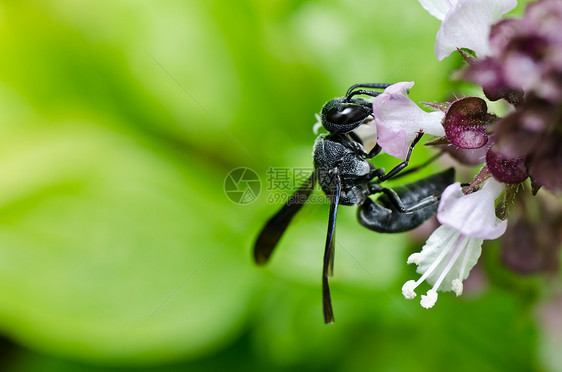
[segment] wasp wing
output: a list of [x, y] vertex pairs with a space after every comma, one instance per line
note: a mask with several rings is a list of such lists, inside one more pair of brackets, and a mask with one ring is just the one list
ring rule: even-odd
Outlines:
[[254, 258], [256, 263], [261, 265], [267, 262], [279, 240], [293, 218], [305, 203], [312, 192], [316, 183], [316, 172], [313, 172], [309, 179], [299, 187], [299, 189], [293, 194], [282, 208], [265, 224], [258, 237], [254, 246]]

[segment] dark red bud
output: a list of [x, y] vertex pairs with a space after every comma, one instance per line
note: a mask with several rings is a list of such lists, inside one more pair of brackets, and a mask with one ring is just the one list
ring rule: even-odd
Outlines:
[[494, 178], [499, 181], [508, 184], [515, 184], [523, 182], [528, 176], [527, 168], [523, 157], [513, 156], [508, 156], [496, 150], [494, 145], [486, 154], [486, 163]]
[[486, 102], [482, 99], [477, 97], [466, 97], [456, 101], [451, 105], [444, 118], [443, 124], [446, 135], [450, 142], [456, 146], [465, 149], [475, 149], [483, 147], [488, 141], [488, 136], [486, 130], [488, 125], [495, 121], [496, 116], [488, 114]]

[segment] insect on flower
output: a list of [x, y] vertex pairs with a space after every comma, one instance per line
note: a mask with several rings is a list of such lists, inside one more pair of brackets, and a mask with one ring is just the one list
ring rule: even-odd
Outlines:
[[[265, 224], [258, 237], [254, 247], [255, 262], [261, 265], [267, 262], [291, 220], [304, 204], [312, 192], [317, 181], [330, 201], [329, 220], [324, 254], [322, 278], [323, 310], [325, 323], [332, 323], [334, 319], [328, 282], [328, 277], [333, 275], [336, 218], [339, 205], [359, 205], [357, 218], [361, 225], [378, 232], [393, 233], [408, 231], [416, 227], [435, 214], [439, 198], [444, 189], [454, 181], [454, 172], [452, 168], [412, 183], [392, 189], [382, 186], [381, 183], [392, 178], [396, 178], [421, 168], [417, 167], [402, 172], [408, 165], [413, 149], [424, 133], [420, 130], [409, 146], [405, 159], [388, 172], [381, 168], [377, 168], [367, 160], [373, 158], [381, 152], [381, 147], [378, 143], [368, 153], [365, 149], [360, 136], [355, 132], [361, 124], [373, 119], [373, 108], [371, 102], [354, 96], [361, 95], [376, 97], [381, 93], [371, 90], [365, 90], [360, 88], [382, 89], [390, 86], [387, 84], [356, 84], [349, 89], [345, 97], [333, 99], [324, 105], [321, 112], [321, 124], [329, 133], [318, 136], [313, 147], [314, 172], [306, 182], [298, 189], [281, 209]], [[370, 195], [383, 194], [375, 201], [371, 200]]]

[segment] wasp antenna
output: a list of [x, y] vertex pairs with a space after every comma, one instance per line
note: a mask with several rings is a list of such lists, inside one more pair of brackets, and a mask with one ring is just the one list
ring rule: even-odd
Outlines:
[[354, 90], [357, 88], [365, 88], [380, 89], [384, 89], [388, 87], [393, 84], [381, 83], [359, 83], [361, 84], [356, 84], [349, 88], [346, 95], [348, 95]]
[[358, 95], [368, 95], [374, 97], [375, 97], [381, 94], [380, 92], [371, 91], [365, 90], [358, 90], [350, 93], [346, 96], [346, 101], [349, 101], [353, 96]]

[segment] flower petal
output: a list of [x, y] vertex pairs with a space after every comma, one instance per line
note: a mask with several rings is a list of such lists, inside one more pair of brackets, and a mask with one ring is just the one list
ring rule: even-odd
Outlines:
[[495, 200], [501, 195], [505, 188], [503, 184], [491, 178], [484, 183], [482, 189], [466, 195], [461, 190], [460, 183], [456, 183], [447, 187], [442, 194], [440, 203], [438, 207], [437, 218], [441, 224], [448, 226], [467, 236], [483, 239], [495, 239], [502, 235], [505, 231], [507, 226], [507, 220], [502, 221], [495, 216]]
[[503, 15], [513, 9], [517, 4], [517, 0], [459, 0], [450, 10], [446, 15], [437, 34], [435, 48], [435, 53], [439, 61], [443, 59], [458, 48], [467, 48], [472, 50], [481, 58], [491, 55], [489, 41], [491, 25], [500, 20]]
[[377, 135], [378, 137], [377, 142], [386, 153], [392, 156], [402, 159], [406, 159], [411, 140], [409, 141], [406, 131], [402, 129], [400, 130], [396, 130], [387, 126], [381, 125], [377, 127]]
[[462, 295], [463, 289], [463, 285], [461, 280], [457, 278], [458, 279], [453, 279], [452, 284], [452, 289], [455, 293], [457, 297], [461, 295]]
[[455, 3], [456, 5], [457, 0], [418, 0], [422, 7], [426, 10], [433, 16], [439, 20], [443, 21], [446, 15], [450, 10]]
[[353, 131], [361, 140], [362, 144], [364, 148], [367, 153], [375, 147], [377, 143], [377, 130], [374, 121], [370, 121], [370, 122], [362, 124], [356, 129]]
[[441, 121], [444, 116], [444, 112], [425, 112], [415, 103], [408, 97], [408, 89], [414, 85], [414, 82], [402, 82], [391, 85], [385, 91], [373, 100], [373, 113], [377, 130], [378, 139], [377, 142], [387, 154], [403, 159], [406, 157], [409, 145], [420, 130], [432, 135], [441, 136], [445, 134]]

